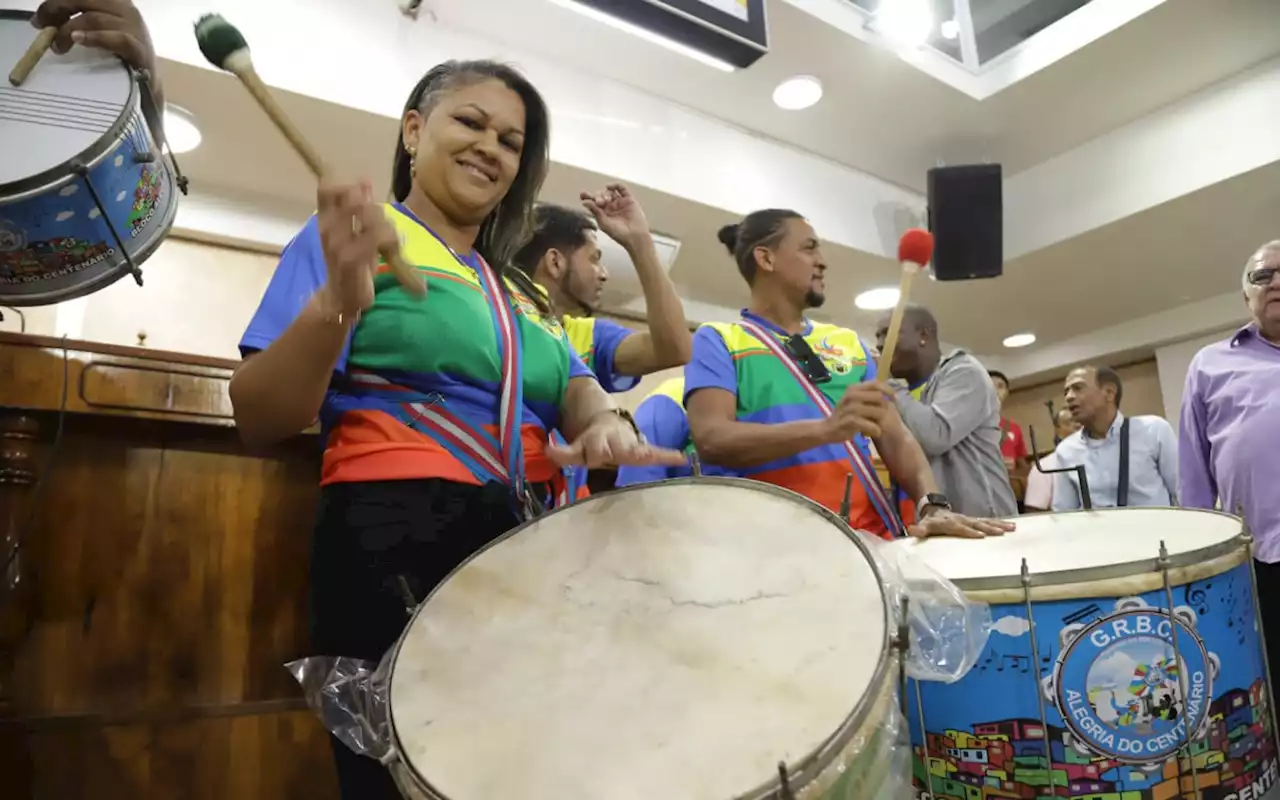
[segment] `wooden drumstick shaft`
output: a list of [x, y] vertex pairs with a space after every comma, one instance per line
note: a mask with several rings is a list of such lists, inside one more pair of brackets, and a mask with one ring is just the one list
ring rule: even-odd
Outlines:
[[[224, 67], [237, 76], [261, 108], [318, 180], [327, 176], [327, 168], [317, 149], [313, 146], [280, 105], [265, 83], [255, 71], [247, 50], [235, 54], [224, 62]], [[393, 271], [402, 286], [414, 293], [421, 294], [425, 285], [417, 270], [405, 261], [397, 245], [390, 245], [380, 249], [380, 254]]]
[[885, 344], [881, 351], [878, 363], [878, 375], [880, 380], [887, 380], [892, 376], [890, 370], [894, 353], [898, 343], [901, 327], [909, 301], [910, 290], [916, 275], [922, 268], [917, 264], [908, 261], [902, 263], [902, 272], [900, 282], [900, 296], [892, 314], [885, 340]]
[[317, 179], [322, 179], [327, 173], [327, 168], [317, 150], [307, 139], [282, 108], [250, 63], [246, 66], [236, 64], [233, 72], [241, 81], [262, 109]]
[[24, 83], [39, 61], [51, 46], [58, 32], [57, 27], [50, 26], [40, 30], [35, 39], [19, 60], [10, 73], [8, 79], [12, 86], [19, 87]]

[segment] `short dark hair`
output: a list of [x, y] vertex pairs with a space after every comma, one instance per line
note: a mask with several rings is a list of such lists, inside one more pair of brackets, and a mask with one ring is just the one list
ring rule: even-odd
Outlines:
[[1118, 409], [1121, 403], [1123, 392], [1123, 387], [1121, 379], [1118, 373], [1114, 370], [1105, 366], [1086, 365], [1077, 369], [1091, 371], [1094, 375], [1096, 383], [1100, 388], [1108, 385], [1113, 387], [1115, 391], [1115, 402]]
[[534, 208], [531, 235], [527, 242], [518, 250], [513, 259], [514, 263], [526, 273], [532, 276], [542, 258], [551, 249], [559, 250], [567, 255], [587, 243], [587, 233], [598, 229], [596, 223], [587, 214], [567, 207], [551, 204], [540, 204]]
[[988, 370], [989, 378], [1002, 380], [1006, 387], [1010, 387], [1010, 382], [1007, 376], [1002, 372], [998, 370]]
[[750, 213], [741, 222], [723, 226], [718, 232], [718, 238], [734, 258], [740, 272], [749, 285], [753, 284], [756, 275], [757, 265], [754, 252], [757, 247], [775, 248], [782, 239], [785, 232], [784, 225], [789, 219], [804, 219], [799, 213], [788, 209], [765, 209]]
[[908, 304], [904, 311], [904, 325], [909, 323], [917, 329], [927, 331], [936, 338], [938, 333], [938, 324], [936, 318], [929, 309], [921, 305]]

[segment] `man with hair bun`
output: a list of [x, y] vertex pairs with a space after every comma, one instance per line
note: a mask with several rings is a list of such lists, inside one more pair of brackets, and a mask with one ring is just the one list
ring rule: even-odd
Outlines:
[[[951, 511], [949, 501], [938, 489], [926, 458], [889, 401], [889, 389], [879, 382], [865, 342], [852, 330], [809, 320], [804, 313], [824, 303], [826, 265], [816, 233], [800, 214], [783, 208], [753, 212], [738, 224], [724, 227], [718, 234], [751, 289], [751, 300], [736, 322], [704, 324], [694, 335], [693, 357], [685, 371], [685, 403], [691, 435], [702, 463], [725, 473], [771, 483], [797, 492], [847, 517], [852, 526], [886, 538], [902, 535], [904, 517], [911, 534], [981, 537], [1013, 529], [1008, 523], [966, 517]], [[869, 441], [873, 441], [891, 476], [906, 492], [905, 504], [891, 499], [871, 466]], [[845, 508], [846, 486], [852, 487]]]

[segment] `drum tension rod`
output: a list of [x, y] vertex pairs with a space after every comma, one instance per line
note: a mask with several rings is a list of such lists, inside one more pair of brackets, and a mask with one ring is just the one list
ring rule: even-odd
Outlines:
[[142, 272], [129, 253], [115, 225], [111, 223], [107, 208], [98, 192], [89, 178], [89, 170], [79, 159], [71, 161], [68, 167], [81, 179], [94, 202], [114, 241], [119, 252], [123, 257], [130, 273], [139, 286], [143, 285]]
[[[163, 109], [158, 109], [151, 83], [151, 73], [147, 70], [134, 70], [135, 79], [142, 89], [143, 107], [143, 115], [151, 129], [154, 140], [162, 149], [167, 148], [169, 158], [175, 174], [175, 182], [183, 196], [189, 195], [189, 180], [182, 171], [172, 147], [169, 146], [163, 127]], [[155, 153], [147, 152], [134, 152], [134, 163], [153, 163], [156, 159]]]
[[778, 770], [780, 786], [779, 795], [779, 800], [795, 800], [795, 795], [791, 787], [789, 773], [784, 761], [779, 761], [778, 766]]

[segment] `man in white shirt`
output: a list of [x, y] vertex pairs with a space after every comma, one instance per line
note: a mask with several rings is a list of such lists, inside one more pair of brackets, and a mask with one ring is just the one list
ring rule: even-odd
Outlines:
[[[1034, 461], [1028, 474], [1024, 505], [1028, 512], [1045, 512], [1052, 509], [1053, 486], [1054, 475], [1040, 471]], [[1069, 410], [1064, 406], [1054, 414], [1056, 442], [1060, 442], [1080, 429], [1080, 425], [1073, 419]], [[1055, 469], [1059, 466], [1056, 451], [1049, 453], [1039, 460], [1040, 465], [1049, 470]]]
[[[1073, 418], [1082, 427], [1058, 445], [1056, 454], [1060, 467], [1084, 466], [1093, 508], [1131, 506], [1177, 506], [1178, 464], [1177, 440], [1171, 425], [1163, 418], [1149, 415], [1127, 418], [1119, 410], [1122, 394], [1122, 385], [1118, 374], [1106, 367], [1087, 366], [1072, 370], [1064, 382], [1066, 404]], [[1056, 512], [1083, 508], [1079, 479], [1075, 471], [1054, 474], [1054, 487], [1051, 508]]]

